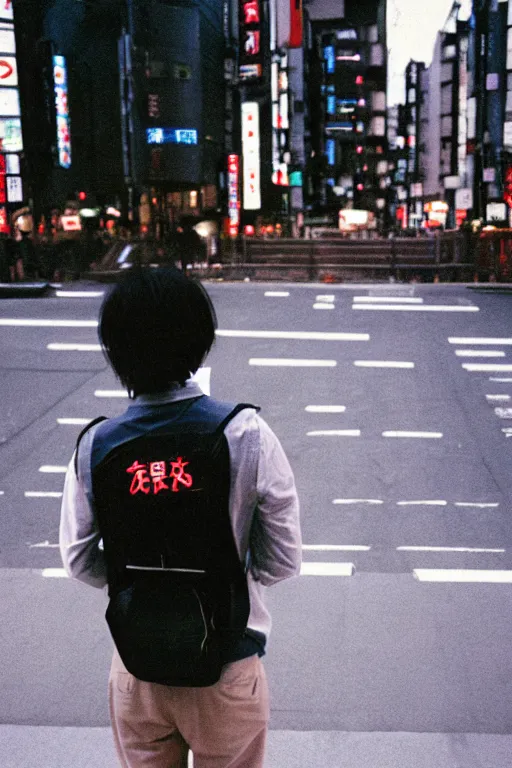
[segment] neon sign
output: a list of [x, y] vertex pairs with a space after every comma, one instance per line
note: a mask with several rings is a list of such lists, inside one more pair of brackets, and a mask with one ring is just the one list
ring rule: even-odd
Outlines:
[[261, 23], [262, 17], [260, 0], [240, 0], [239, 7], [240, 31], [240, 38], [239, 42], [240, 56], [239, 76], [241, 80], [256, 79], [262, 76], [263, 61], [262, 54]]
[[165, 128], [155, 127], [146, 129], [146, 139], [148, 144], [165, 144], [170, 143], [175, 144], [198, 145], [198, 131], [195, 129], [187, 129]]
[[71, 143], [67, 80], [67, 70], [65, 57], [58, 55], [52, 56], [53, 66], [54, 92], [55, 97], [57, 128], [57, 145], [59, 165], [68, 170], [71, 166]]
[[239, 156], [235, 154], [228, 155], [228, 205], [229, 227], [229, 233], [232, 237], [238, 235], [240, 223], [240, 208], [239, 185], [239, 167], [240, 165]]
[[243, 156], [244, 210], [257, 210], [261, 208], [260, 155], [259, 105], [255, 102], [247, 102], [242, 104], [242, 136]]

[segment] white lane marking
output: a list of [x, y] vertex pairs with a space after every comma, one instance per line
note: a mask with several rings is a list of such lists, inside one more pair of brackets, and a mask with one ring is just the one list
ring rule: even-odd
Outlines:
[[455, 353], [457, 357], [471, 357], [494, 358], [502, 358], [506, 356], [505, 352], [501, 351], [491, 350], [456, 350]]
[[511, 397], [510, 395], [502, 394], [487, 394], [486, 397], [487, 401], [491, 402], [506, 401], [510, 401]]
[[413, 506], [417, 505], [426, 506], [447, 506], [447, 500], [413, 500], [411, 501], [398, 501], [396, 506]]
[[29, 548], [59, 548], [59, 544], [51, 544], [47, 539], [46, 541], [34, 544], [29, 544]]
[[128, 398], [128, 392], [124, 390], [95, 390], [94, 396], [100, 398], [116, 398], [114, 397]]
[[423, 304], [423, 298], [394, 297], [390, 297], [384, 296], [380, 297], [368, 296], [353, 296], [353, 303], [368, 303], [372, 304], [376, 303], [401, 304]]
[[290, 293], [287, 291], [266, 291], [264, 294], [265, 297], [289, 297]]
[[506, 435], [507, 438], [512, 437], [512, 428], [502, 428], [502, 432]]
[[94, 298], [103, 296], [105, 292], [103, 291], [76, 291], [56, 290], [56, 297], [69, 298]]
[[39, 468], [39, 472], [44, 473], [66, 473], [67, 469], [67, 466], [44, 465]]
[[82, 351], [101, 352], [101, 345], [97, 344], [75, 343], [51, 343], [47, 345], [47, 349], [53, 351]]
[[495, 377], [491, 377], [490, 376], [489, 381], [495, 382], [508, 383], [512, 383], [512, 378], [505, 378]]
[[0, 318], [0, 326], [23, 327], [78, 327], [97, 328], [98, 324], [98, 320], [62, 320], [56, 319], [52, 320], [48, 319], [33, 319], [11, 318]]
[[414, 369], [416, 365], [412, 362], [390, 361], [380, 361], [362, 360], [358, 360], [353, 363], [355, 367], [380, 368], [387, 368], [410, 369]]
[[487, 503], [465, 502], [455, 502], [454, 505], [458, 507], [481, 508], [479, 509], [487, 508], [495, 508], [499, 507], [499, 503]]
[[482, 372], [488, 371], [492, 372], [507, 371], [512, 371], [512, 364], [496, 364], [474, 363], [466, 363], [461, 365], [465, 370], [469, 371]]
[[4, 491], [0, 491], [0, 496], [6, 495], [5, 494], [5, 492]]
[[483, 583], [512, 583], [512, 571], [500, 570], [480, 570], [446, 569], [414, 569], [413, 574], [416, 579], [420, 581], [433, 582]]
[[370, 551], [372, 547], [364, 545], [339, 545], [319, 544], [307, 545], [302, 545], [302, 549], [306, 551]]
[[335, 307], [334, 304], [326, 303], [321, 302], [323, 303], [314, 303], [313, 305], [313, 309], [318, 310], [334, 310]]
[[418, 438], [435, 439], [439, 439], [443, 437], [443, 432], [401, 431], [396, 431], [390, 430], [382, 433], [382, 436], [388, 438]]
[[359, 499], [337, 498], [339, 499], [334, 499], [332, 503], [336, 505], [347, 505], [360, 504], [377, 505], [381, 505], [384, 503], [383, 500], [377, 499]]
[[506, 549], [482, 548], [458, 547], [428, 546], [400, 546], [395, 549], [398, 551], [431, 552], [471, 553], [477, 554], [478, 553], [505, 553]]
[[57, 423], [60, 425], [76, 425], [83, 426], [89, 424], [92, 418], [65, 417], [64, 417], [60, 418], [57, 418]]
[[460, 345], [464, 344], [477, 345], [512, 345], [512, 338], [483, 337], [449, 337], [448, 340], [450, 344]]
[[352, 576], [355, 569], [354, 564], [350, 563], [322, 562], [303, 562], [301, 566], [301, 575], [306, 576]]
[[322, 302], [333, 303], [335, 300], [335, 295], [330, 294], [332, 295], [317, 295], [316, 298], [316, 302]]
[[494, 409], [494, 412], [499, 418], [504, 419], [512, 419], [512, 408], [502, 408], [498, 407]]
[[346, 411], [346, 406], [338, 405], [309, 405], [305, 407], [305, 412], [318, 413], [341, 413]]
[[304, 359], [292, 358], [294, 359], [278, 358], [251, 358], [248, 365], [255, 366], [286, 367], [336, 367], [337, 363], [335, 360], [324, 360]]
[[357, 437], [361, 436], [361, 430], [316, 430], [307, 432], [307, 436], [317, 437], [322, 436], [329, 436], [352, 437]]
[[61, 498], [63, 494], [62, 492], [50, 491], [52, 492], [40, 491], [25, 491], [23, 495], [27, 498]]
[[240, 338], [279, 339], [300, 340], [337, 341], [369, 341], [370, 335], [366, 333], [328, 332], [283, 331], [261, 331], [239, 330], [217, 330], [216, 335], [221, 337]]
[[46, 568], [41, 571], [42, 576], [46, 578], [69, 578], [64, 568]]
[[351, 309], [355, 310], [395, 311], [408, 311], [431, 312], [478, 312], [480, 308], [475, 306], [455, 305], [410, 305], [374, 304], [353, 304]]

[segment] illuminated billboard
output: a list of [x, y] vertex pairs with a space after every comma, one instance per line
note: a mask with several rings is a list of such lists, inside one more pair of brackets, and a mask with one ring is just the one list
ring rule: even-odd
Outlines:
[[146, 129], [146, 139], [148, 144], [166, 144], [168, 143], [175, 144], [198, 145], [198, 131], [195, 129], [169, 128], [154, 127]]
[[239, 64], [239, 76], [241, 80], [257, 79], [261, 77], [263, 68], [262, 34], [261, 30], [262, 14], [261, 0], [240, 0], [239, 5], [239, 23], [240, 27], [239, 40], [240, 61]]
[[239, 156], [235, 154], [228, 155], [228, 206], [229, 228], [229, 233], [232, 237], [238, 235], [240, 223], [240, 205], [239, 182], [239, 167], [240, 163]]
[[247, 102], [242, 104], [242, 136], [243, 158], [243, 204], [245, 210], [259, 210], [261, 206], [260, 154], [259, 104], [255, 102]]
[[303, 17], [302, 0], [290, 0], [290, 29], [289, 48], [301, 48], [303, 40]]
[[57, 145], [59, 165], [63, 168], [68, 169], [71, 167], [71, 143], [67, 80], [67, 70], [65, 57], [57, 55], [52, 56], [53, 66], [53, 73], [57, 129]]

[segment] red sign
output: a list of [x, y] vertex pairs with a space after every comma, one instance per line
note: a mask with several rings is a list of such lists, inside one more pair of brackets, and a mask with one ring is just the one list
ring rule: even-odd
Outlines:
[[506, 203], [512, 208], [512, 166], [509, 166], [506, 171], [505, 175], [504, 184], [504, 191], [503, 198]]
[[228, 155], [228, 204], [229, 226], [229, 232], [230, 236], [237, 236], [240, 223], [240, 202], [239, 179], [239, 174], [240, 160], [239, 156], [235, 154]]
[[12, 65], [8, 61], [4, 59], [0, 59], [0, 81], [8, 78], [12, 75], [14, 70]]
[[0, 232], [3, 233], [10, 234], [10, 229], [7, 216], [6, 208], [2, 206], [0, 209]]
[[290, 0], [290, 29], [289, 48], [301, 48], [303, 40], [303, 17], [302, 0]]

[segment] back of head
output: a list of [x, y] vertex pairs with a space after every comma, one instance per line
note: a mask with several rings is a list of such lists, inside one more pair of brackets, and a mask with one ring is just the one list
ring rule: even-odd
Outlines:
[[171, 267], [155, 269], [145, 268], [128, 270], [105, 299], [100, 312], [99, 335], [104, 351], [119, 379], [133, 396], [164, 391], [176, 383], [182, 384], [196, 372], [207, 355], [215, 339], [216, 320], [214, 308], [205, 290], [199, 282], [189, 279], [178, 269]]

